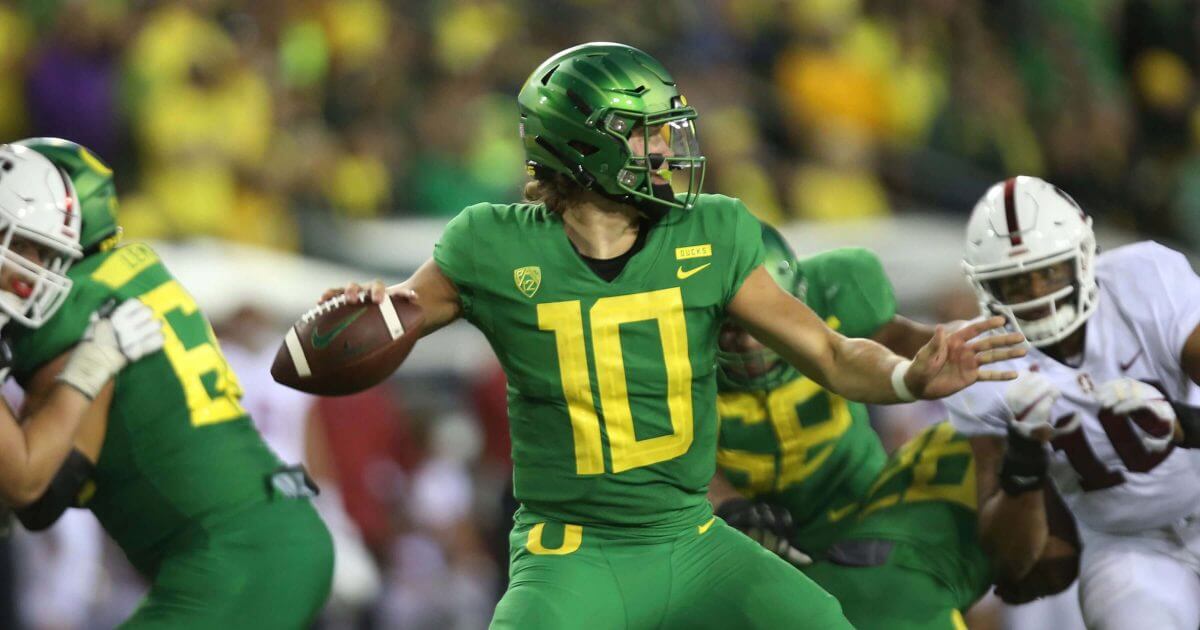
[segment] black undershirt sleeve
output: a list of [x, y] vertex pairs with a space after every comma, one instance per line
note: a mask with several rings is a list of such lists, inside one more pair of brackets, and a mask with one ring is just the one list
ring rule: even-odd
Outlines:
[[68, 507], [80, 507], [79, 499], [81, 492], [90, 481], [95, 470], [95, 465], [85, 456], [74, 448], [67, 457], [44, 494], [35, 502], [24, 508], [15, 511], [16, 516], [27, 530], [36, 531], [46, 529], [54, 523]]

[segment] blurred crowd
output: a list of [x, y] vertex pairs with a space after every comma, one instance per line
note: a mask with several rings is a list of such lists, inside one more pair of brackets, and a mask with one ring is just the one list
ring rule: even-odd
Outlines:
[[[836, 221], [920, 210], [943, 211], [959, 223], [988, 184], [1014, 173], [1043, 176], [1073, 194], [1100, 221], [1200, 247], [1200, 3], [1156, 0], [658, 0], [449, 0], [420, 2], [393, 0], [0, 0], [0, 139], [53, 134], [85, 144], [115, 167], [121, 198], [121, 222], [132, 239], [208, 235], [292, 251], [311, 250], [328, 218], [449, 217], [471, 202], [516, 200], [525, 177], [516, 123], [515, 93], [535, 65], [560, 48], [587, 41], [614, 40], [638, 46], [664, 61], [698, 111], [701, 146], [710, 163], [705, 189], [740, 197], [763, 219]], [[490, 363], [474, 377], [406, 381], [355, 398], [278, 402], [269, 383], [247, 388], [247, 405], [261, 423], [288, 409], [302, 417], [295, 454], [320, 471], [330, 504], [321, 512], [359, 547], [338, 557], [355, 557], [325, 618], [326, 627], [482, 628], [503, 586], [511, 506], [503, 375]], [[29, 628], [110, 627], [141, 597], [136, 577], [99, 542], [76, 532], [95, 524], [84, 514], [85, 523], [62, 526], [61, 543], [19, 543], [41, 560], [18, 562], [17, 585], [45, 584], [35, 572], [55, 556], [78, 578], [83, 555], [94, 558], [98, 573], [54, 590], [20, 594]], [[243, 311], [220, 328], [239, 374], [264, 373], [276, 339]], [[880, 429], [893, 445], [941, 411], [910, 406], [896, 409]], [[961, 311], [948, 304], [940, 320], [973, 314], [971, 299]]]
[[8, 0], [0, 12], [0, 138], [55, 134], [82, 142], [117, 167], [127, 232], [138, 238], [210, 234], [294, 251], [318, 235], [312, 217], [447, 216], [476, 201], [515, 199], [525, 174], [516, 129], [515, 94], [532, 67], [557, 49], [591, 40], [621, 40], [662, 58], [699, 110], [702, 148], [711, 161], [707, 189], [742, 197], [762, 218], [836, 220], [930, 208], [963, 214], [988, 183], [1014, 172], [1042, 176], [1070, 191], [1095, 214], [1126, 228], [1200, 241], [1200, 94], [1194, 74], [1200, 60], [1200, 4], [1154, 0], [812, 0], [660, 0], [447, 0], [441, 3], [388, 0]]

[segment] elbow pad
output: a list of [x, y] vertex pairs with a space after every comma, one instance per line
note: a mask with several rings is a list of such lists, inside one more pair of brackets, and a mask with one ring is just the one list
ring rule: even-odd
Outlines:
[[26, 507], [15, 511], [16, 516], [27, 530], [38, 531], [48, 528], [57, 520], [68, 507], [81, 507], [87, 503], [94, 491], [92, 479], [96, 466], [85, 456], [74, 448], [69, 454], [45, 492], [38, 500]]

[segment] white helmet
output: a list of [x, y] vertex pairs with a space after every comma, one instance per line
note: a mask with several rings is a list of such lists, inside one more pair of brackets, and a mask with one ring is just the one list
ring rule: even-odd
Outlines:
[[[992, 186], [974, 207], [967, 228], [967, 239], [963, 267], [984, 311], [1005, 315], [1024, 335], [1033, 346], [1042, 347], [1057, 343], [1079, 328], [1096, 309], [1098, 295], [1094, 265], [1096, 246], [1091, 220], [1071, 197], [1055, 186], [1036, 177], [1018, 176]], [[992, 280], [1021, 274], [1074, 260], [1074, 283], [1046, 296], [1020, 303], [1006, 303], [994, 292]], [[1029, 320], [1020, 318], [1021, 312], [1048, 310], [1048, 315]]]
[[[20, 274], [17, 291], [0, 291], [0, 309], [25, 326], [38, 327], [54, 314], [69, 292], [72, 283], [65, 275], [71, 263], [83, 255], [79, 243], [81, 224], [78, 199], [70, 178], [45, 157], [32, 149], [15, 145], [0, 145], [0, 268]], [[12, 247], [14, 238], [25, 239], [47, 250], [49, 254], [40, 265], [14, 251]]]

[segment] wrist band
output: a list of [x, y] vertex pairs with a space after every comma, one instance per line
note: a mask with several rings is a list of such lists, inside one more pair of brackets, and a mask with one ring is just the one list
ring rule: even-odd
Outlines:
[[891, 375], [891, 381], [894, 392], [901, 402], [912, 402], [918, 400], [908, 388], [905, 382], [905, 377], [913, 361], [905, 360], [896, 364]]
[[1024, 437], [1010, 426], [1008, 433], [1005, 452], [1002, 462], [999, 477], [1001, 489], [1007, 494], [1014, 497], [1027, 492], [1041, 489], [1048, 470], [1048, 455], [1046, 447], [1039, 441]]

